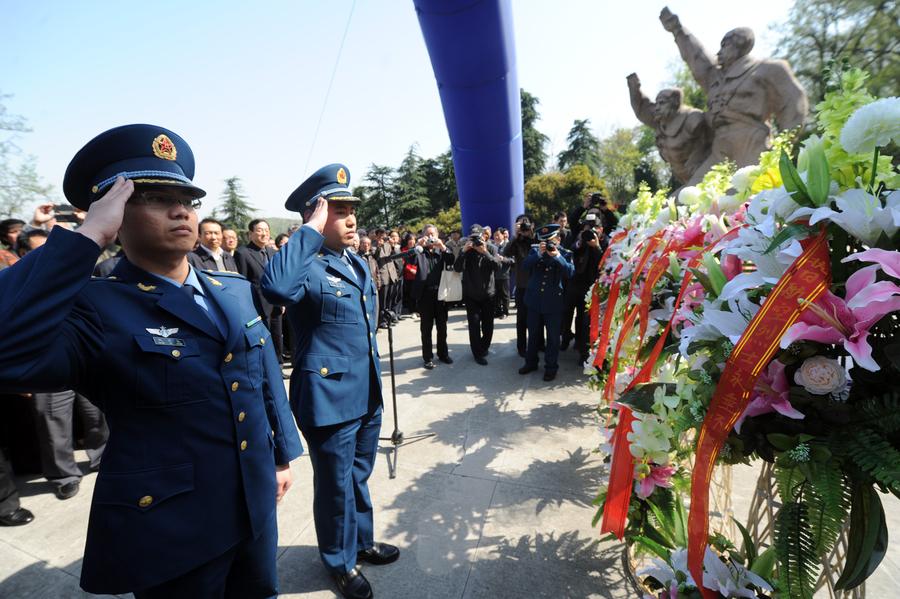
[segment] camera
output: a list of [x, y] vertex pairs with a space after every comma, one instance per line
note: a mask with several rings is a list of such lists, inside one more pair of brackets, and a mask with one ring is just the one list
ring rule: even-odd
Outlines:
[[592, 241], [597, 239], [596, 233], [591, 229], [584, 229], [580, 234], [580, 239], [583, 244], [586, 244]]
[[557, 243], [554, 241], [549, 241], [545, 242], [546, 251], [548, 252], [555, 251], [557, 248]]
[[57, 222], [76, 223], [80, 221], [76, 216], [74, 207], [68, 204], [58, 204], [54, 206], [55, 218]]
[[480, 247], [484, 245], [484, 243], [481, 235], [474, 234], [469, 237], [469, 241], [472, 243], [473, 247]]

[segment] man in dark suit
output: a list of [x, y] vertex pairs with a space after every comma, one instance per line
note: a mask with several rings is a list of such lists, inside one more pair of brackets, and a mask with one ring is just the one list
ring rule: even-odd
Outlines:
[[302, 212], [304, 224], [268, 265], [262, 284], [263, 292], [275, 303], [286, 304], [297, 342], [290, 388], [292, 407], [308, 447], [314, 474], [314, 518], [320, 557], [344, 597], [355, 599], [372, 598], [371, 586], [357, 567], [358, 561], [387, 565], [400, 557], [397, 547], [374, 541], [373, 508], [367, 484], [375, 461], [382, 415], [382, 395], [377, 341], [376, 288], [367, 263], [348, 250], [355, 237], [357, 198], [350, 196], [348, 168], [337, 163], [320, 168], [292, 193], [285, 205], [288, 210]]
[[463, 298], [466, 308], [470, 346], [475, 361], [481, 365], [487, 365], [486, 359], [492, 339], [495, 314], [495, 276], [500, 267], [500, 261], [493, 246], [484, 241], [483, 228], [475, 223], [470, 229], [470, 235], [462, 251], [455, 261], [454, 269], [462, 274]]
[[445, 301], [438, 300], [438, 289], [443, 271], [453, 267], [454, 261], [453, 252], [447, 248], [441, 240], [436, 225], [425, 225], [419, 244], [424, 248], [423, 252], [415, 256], [417, 266], [416, 277], [413, 283], [411, 294], [420, 317], [420, 329], [424, 367], [429, 370], [435, 367], [433, 360], [432, 330], [436, 327], [437, 333], [437, 354], [440, 361], [450, 365], [453, 361], [449, 354], [447, 339], [448, 308]]
[[260, 287], [260, 282], [267, 265], [276, 252], [275, 248], [269, 247], [270, 229], [268, 223], [261, 219], [254, 219], [248, 224], [249, 236], [249, 242], [245, 245], [237, 248], [234, 255], [237, 271], [245, 277], [252, 285], [254, 301], [257, 307], [258, 312], [271, 333], [279, 363], [283, 363], [282, 315], [284, 311], [282, 307], [273, 305], [262, 293]]
[[[188, 143], [171, 131], [152, 125], [127, 125], [102, 133], [78, 152], [68, 167], [63, 186], [68, 201], [89, 213], [77, 232], [54, 227], [46, 244], [0, 274], [0, 312], [6, 315], [0, 327], [0, 392], [73, 388], [105, 412], [111, 431], [95, 485], [81, 574], [81, 588], [96, 594], [134, 594], [137, 599], [181, 597], [270, 597], [277, 593], [275, 562], [277, 546], [276, 502], [290, 487], [289, 462], [302, 452], [268, 333], [253, 306], [249, 283], [237, 274], [205, 275], [190, 267], [186, 258], [197, 238], [196, 209], [204, 192], [193, 185], [194, 159]], [[109, 278], [91, 279], [96, 257], [118, 235], [126, 254]]]
[[195, 250], [188, 254], [188, 261], [195, 268], [201, 270], [238, 272], [234, 257], [222, 248], [223, 232], [221, 222], [211, 218], [205, 218], [199, 222], [199, 246]]

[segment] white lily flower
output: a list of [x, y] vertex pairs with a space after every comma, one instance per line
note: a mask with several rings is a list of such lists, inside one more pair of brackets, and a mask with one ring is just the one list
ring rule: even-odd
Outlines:
[[703, 578], [703, 586], [708, 589], [716, 591], [729, 598], [744, 597], [751, 599], [756, 599], [757, 593], [748, 586], [753, 585], [766, 592], [772, 592], [772, 587], [763, 579], [751, 571], [729, 559], [724, 563], [716, 553], [707, 547], [703, 562], [704, 573]]
[[795, 211], [791, 218], [801, 218], [808, 215], [810, 225], [814, 225], [824, 220], [828, 220], [836, 224], [853, 236], [869, 245], [875, 245], [883, 232], [891, 238], [900, 227], [900, 191], [895, 190], [888, 196], [886, 206], [882, 206], [881, 201], [876, 197], [861, 189], [848, 189], [833, 200], [839, 211], [834, 210], [828, 206], [817, 208], [801, 208]]

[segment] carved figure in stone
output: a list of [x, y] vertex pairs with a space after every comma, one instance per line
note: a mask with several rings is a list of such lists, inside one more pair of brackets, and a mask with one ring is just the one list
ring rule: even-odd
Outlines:
[[683, 94], [681, 89], [677, 88], [664, 89], [657, 94], [655, 102], [642, 93], [640, 81], [636, 73], [631, 73], [627, 79], [632, 107], [637, 118], [644, 124], [654, 128], [656, 135], [656, 144], [663, 159], [669, 164], [673, 174], [680, 183], [685, 184], [692, 180], [695, 172], [704, 163], [710, 152], [712, 134], [703, 111], [683, 104]]
[[673, 34], [681, 55], [695, 79], [708, 95], [707, 119], [713, 131], [713, 139], [710, 155], [694, 174], [695, 182], [715, 164], [727, 158], [733, 161], [740, 167], [757, 163], [760, 153], [770, 147], [772, 118], [781, 129], [790, 129], [802, 124], [808, 113], [808, 100], [804, 90], [795, 77], [787, 62], [773, 59], [755, 59], [749, 55], [755, 41], [753, 30], [745, 27], [733, 29], [724, 36], [715, 59], [708, 54], [698, 39], [681, 24], [677, 16], [664, 7], [659, 17], [665, 29]]

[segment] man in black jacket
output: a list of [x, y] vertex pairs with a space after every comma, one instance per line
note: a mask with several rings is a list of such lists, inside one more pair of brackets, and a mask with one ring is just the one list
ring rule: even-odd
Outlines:
[[420, 327], [424, 367], [429, 370], [435, 367], [433, 360], [432, 330], [435, 326], [437, 330], [437, 356], [440, 361], [450, 365], [453, 361], [448, 351], [447, 334], [448, 308], [446, 302], [437, 299], [442, 272], [454, 264], [453, 252], [447, 248], [438, 236], [438, 229], [433, 225], [426, 225], [423, 230], [423, 236], [417, 243], [424, 248], [423, 252], [415, 256], [417, 268], [416, 277], [413, 283], [411, 293], [416, 309], [420, 315]]
[[222, 248], [223, 232], [221, 222], [211, 218], [205, 218], [199, 222], [199, 245], [195, 250], [188, 254], [188, 261], [191, 265], [200, 270], [227, 271], [238, 272], [234, 257]]
[[[562, 326], [561, 350], [565, 350], [574, 339], [580, 362], [584, 362], [588, 359], [589, 329], [590, 325], [585, 306], [585, 297], [597, 277], [599, 264], [602, 254], [600, 243], [601, 225], [599, 212], [591, 209], [587, 214], [581, 230], [576, 236], [576, 240], [572, 248], [573, 254], [574, 274], [566, 286]], [[574, 315], [574, 334], [571, 330]]]
[[250, 241], [244, 246], [239, 246], [235, 251], [234, 259], [237, 271], [251, 282], [254, 302], [259, 314], [269, 329], [279, 363], [283, 364], [283, 347], [282, 320], [283, 308], [272, 304], [262, 295], [260, 288], [260, 282], [269, 262], [274, 255], [276, 250], [268, 246], [270, 231], [268, 223], [261, 219], [253, 219], [248, 226]]
[[[527, 318], [528, 310], [525, 304], [524, 297], [531, 271], [522, 267], [523, 262], [530, 252], [534, 239], [533, 225], [528, 217], [522, 216], [517, 221], [517, 228], [515, 237], [506, 245], [503, 251], [503, 255], [515, 261], [515, 293], [516, 319], [516, 331], [517, 349], [520, 356], [525, 358], [527, 346]], [[539, 346], [543, 345], [542, 341]]]
[[495, 275], [500, 266], [499, 260], [489, 250], [483, 239], [483, 228], [475, 223], [470, 229], [469, 237], [454, 265], [454, 269], [462, 274], [463, 297], [466, 307], [470, 346], [476, 362], [481, 365], [487, 365], [486, 359], [493, 335], [494, 315]]

